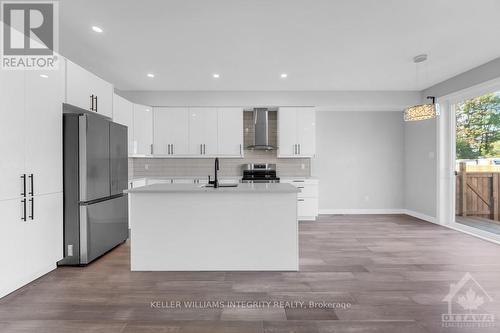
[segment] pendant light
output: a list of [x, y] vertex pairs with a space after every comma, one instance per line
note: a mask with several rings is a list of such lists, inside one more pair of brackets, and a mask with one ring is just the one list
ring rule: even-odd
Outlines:
[[[436, 118], [439, 114], [439, 110], [435, 102], [435, 97], [432, 96], [428, 96], [427, 99], [431, 99], [432, 103], [422, 104], [412, 106], [407, 108], [404, 112], [404, 121], [416, 121]], [[416, 75], [417, 87], [418, 85], [418, 64], [419, 64], [427, 60], [427, 54], [423, 54], [416, 56], [413, 60], [416, 65]]]

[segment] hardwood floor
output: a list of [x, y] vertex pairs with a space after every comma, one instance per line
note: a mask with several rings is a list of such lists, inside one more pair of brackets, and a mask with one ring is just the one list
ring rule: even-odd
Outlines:
[[[468, 271], [492, 298], [492, 302], [483, 295], [480, 313], [493, 314], [500, 318], [500, 246], [467, 235], [406, 216], [332, 216], [324, 215], [316, 222], [300, 222], [300, 272], [129, 272], [129, 244], [124, 244], [87, 267], [68, 267], [60, 268], [0, 300], [0, 332], [267, 332], [406, 332], [498, 332], [500, 328], [442, 328], [441, 316], [449, 309], [443, 299], [450, 292], [450, 283], [457, 283]], [[262, 302], [288, 301], [288, 307], [276, 306], [235, 307], [227, 305], [229, 301]], [[350, 308], [311, 308], [308, 302], [328, 302], [337, 306], [350, 304]], [[183, 306], [170, 308], [166, 307], [168, 301], [179, 301]], [[198, 301], [199, 308], [189, 308], [184, 301]], [[225, 302], [225, 306], [207, 306], [207, 301]], [[294, 302], [305, 302], [306, 307], [296, 307]]]

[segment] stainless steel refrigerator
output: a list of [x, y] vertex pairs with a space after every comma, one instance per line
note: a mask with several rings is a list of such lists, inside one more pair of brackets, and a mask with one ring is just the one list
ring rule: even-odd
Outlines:
[[85, 265], [117, 246], [128, 238], [128, 203], [127, 194], [123, 193], [128, 183], [128, 164], [127, 127], [113, 122], [109, 118], [64, 104], [63, 118], [64, 204], [64, 258], [57, 264], [62, 265]]

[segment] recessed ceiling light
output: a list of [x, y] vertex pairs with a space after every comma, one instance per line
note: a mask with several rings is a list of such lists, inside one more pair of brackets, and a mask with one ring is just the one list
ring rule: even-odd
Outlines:
[[220, 78], [220, 74], [216, 73], [215, 73], [211, 76], [214, 76], [212, 77], [217, 79]]
[[152, 78], [156, 77], [155, 76], [154, 74], [150, 73], [149, 74], [148, 72], [147, 77]]
[[283, 79], [288, 77], [288, 74], [284, 73], [283, 72], [280, 76], [282, 79], [283, 77]]
[[40, 77], [44, 78], [48, 78], [48, 75], [44, 74], [40, 74]]
[[101, 33], [103, 32], [103, 29], [97, 26], [92, 26], [92, 29], [94, 32]]

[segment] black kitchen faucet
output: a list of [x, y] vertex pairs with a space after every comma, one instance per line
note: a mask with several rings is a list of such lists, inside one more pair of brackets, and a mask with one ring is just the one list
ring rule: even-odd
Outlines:
[[209, 175], [209, 179], [208, 183], [209, 185], [213, 185], [214, 188], [218, 188], [219, 186], [218, 176], [219, 166], [219, 159], [217, 158], [215, 158], [214, 167], [214, 181], [211, 181]]

